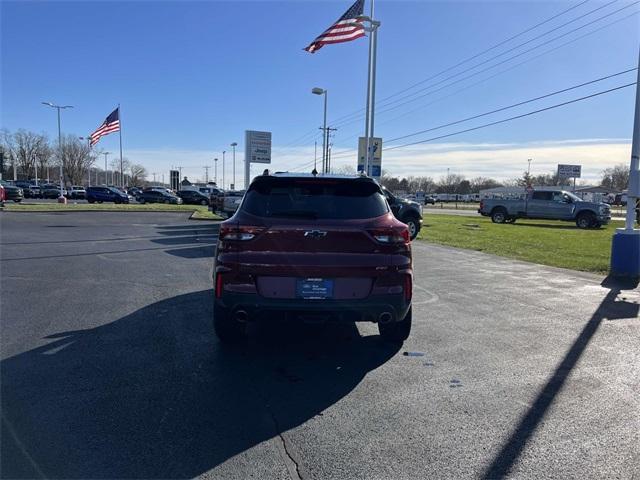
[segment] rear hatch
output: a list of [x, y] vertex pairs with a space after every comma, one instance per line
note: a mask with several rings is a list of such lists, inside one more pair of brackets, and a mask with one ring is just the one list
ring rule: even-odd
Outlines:
[[367, 297], [376, 283], [383, 277], [387, 277], [408, 264], [408, 237], [403, 235], [406, 229], [390, 212], [378, 185], [369, 179], [347, 178], [334, 178], [266, 177], [253, 183], [232, 223], [227, 228], [236, 229], [238, 237], [247, 238], [236, 242], [236, 272], [247, 281], [249, 276], [261, 295], [272, 298], [313, 298], [358, 299]]

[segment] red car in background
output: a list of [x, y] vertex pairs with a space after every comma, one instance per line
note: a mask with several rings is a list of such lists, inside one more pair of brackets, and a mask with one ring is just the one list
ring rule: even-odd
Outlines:
[[408, 227], [395, 218], [378, 183], [371, 178], [364, 176], [265, 174], [254, 179], [235, 214], [220, 225], [213, 277], [215, 295], [214, 310], [214, 328], [222, 342], [235, 342], [246, 336], [246, 323], [262, 318], [268, 321], [286, 318], [301, 321], [365, 321], [377, 323], [382, 338], [394, 342], [403, 342], [411, 331], [412, 261]]

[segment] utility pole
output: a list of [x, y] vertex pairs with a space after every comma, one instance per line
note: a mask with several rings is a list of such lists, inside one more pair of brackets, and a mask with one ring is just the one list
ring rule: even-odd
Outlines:
[[216, 184], [216, 186], [218, 181], [217, 172], [217, 166], [218, 158], [214, 158], [214, 181]]
[[178, 167], [179, 173], [179, 178], [178, 187], [178, 191], [182, 190], [181, 189], [182, 175], [182, 167], [180, 166]]
[[156, 177], [157, 173], [155, 172], [152, 173], [153, 177], [153, 181], [155, 187], [156, 184]]
[[208, 166], [204, 166], [205, 174], [205, 184], [207, 184], [209, 180], [208, 172], [210, 167]]

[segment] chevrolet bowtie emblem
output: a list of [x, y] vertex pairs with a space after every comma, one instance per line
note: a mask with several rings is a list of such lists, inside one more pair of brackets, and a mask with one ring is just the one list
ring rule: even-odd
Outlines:
[[304, 231], [304, 236], [316, 239], [324, 237], [328, 234], [327, 233], [326, 231], [314, 230]]

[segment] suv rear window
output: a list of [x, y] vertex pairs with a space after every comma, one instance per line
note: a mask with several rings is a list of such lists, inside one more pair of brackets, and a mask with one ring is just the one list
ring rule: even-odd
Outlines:
[[250, 214], [262, 217], [306, 218], [321, 219], [360, 219], [373, 218], [386, 214], [388, 210], [387, 204], [377, 184], [372, 182], [357, 180], [327, 179], [307, 179], [271, 178], [267, 180], [255, 182], [247, 193], [242, 206], [242, 210]]

